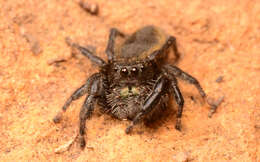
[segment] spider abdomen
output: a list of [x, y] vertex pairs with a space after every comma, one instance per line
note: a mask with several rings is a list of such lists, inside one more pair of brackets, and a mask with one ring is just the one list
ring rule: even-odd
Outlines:
[[142, 28], [134, 33], [125, 40], [122, 44], [117, 47], [116, 46], [115, 55], [115, 59], [118, 60], [129, 60], [133, 61], [142, 60], [148, 56], [155, 51], [160, 49], [167, 40], [168, 36], [168, 35], [163, 32], [160, 28], [157, 28], [153, 26], [147, 26], [143, 28]]

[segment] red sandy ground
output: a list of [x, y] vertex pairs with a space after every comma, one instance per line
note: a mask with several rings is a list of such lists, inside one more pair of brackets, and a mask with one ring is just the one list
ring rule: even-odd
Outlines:
[[[100, 8], [99, 16], [93, 16], [86, 12], [74, 1], [47, 0], [43, 1], [10, 0], [6, 1], [1, 0], [0, 5], [0, 101], [0, 161], [117, 161], [231, 161], [260, 162], [260, 43], [260, 0], [220, 0], [216, 1], [194, 0], [186, 0], [174, 1], [166, 0], [134, 1], [124, 0], [96, 1]], [[105, 50], [110, 27], [116, 27], [126, 33], [130, 33], [147, 24], [159, 26], [172, 35], [176, 36], [182, 56], [178, 66], [197, 78], [209, 96], [215, 98], [225, 95], [225, 100], [211, 119], [207, 117], [209, 109], [207, 105], [202, 103], [197, 91], [193, 86], [180, 83], [185, 100], [182, 124], [184, 129], [180, 133], [174, 129], [175, 120], [175, 111], [170, 112], [168, 116], [151, 127], [137, 126], [131, 135], [126, 135], [124, 131], [129, 122], [116, 120], [96, 112], [91, 120], [87, 121], [87, 148], [82, 151], [76, 141], [69, 150], [57, 155], [54, 150], [71, 140], [78, 130], [78, 114], [84, 98], [73, 103], [60, 124], [53, 124], [52, 119], [75, 89], [84, 83], [87, 77], [96, 72], [97, 68], [91, 65], [90, 61], [79, 55], [72, 57], [71, 50], [65, 43], [64, 39], [69, 36], [74, 41], [84, 45], [92, 45], [96, 47], [97, 55], [106, 59]], [[65, 62], [50, 65], [51, 61], [65, 58]], [[215, 81], [219, 76], [223, 76], [223, 81], [219, 83]], [[191, 100], [190, 96], [195, 96], [195, 101]], [[176, 104], [171, 107], [175, 110]]]

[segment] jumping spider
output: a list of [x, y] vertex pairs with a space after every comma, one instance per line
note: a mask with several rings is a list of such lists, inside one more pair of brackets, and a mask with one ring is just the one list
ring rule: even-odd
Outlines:
[[[122, 120], [127, 119], [132, 121], [125, 131], [128, 135], [132, 129], [139, 121], [146, 121], [150, 119], [155, 115], [162, 112], [161, 110], [165, 108], [170, 96], [173, 95], [178, 105], [177, 116], [177, 120], [175, 128], [181, 130], [181, 122], [184, 100], [178, 86], [177, 78], [187, 81], [195, 86], [198, 90], [201, 96], [205, 99], [206, 95], [199, 83], [195, 78], [175, 66], [166, 63], [166, 57], [171, 46], [177, 59], [179, 58], [175, 37], [166, 35], [160, 28], [152, 26], [147, 26], [138, 30], [130, 36], [126, 35], [114, 28], [110, 32], [106, 53], [108, 58], [108, 63], [96, 56], [89, 50], [75, 43], [69, 43], [69, 45], [78, 50], [100, 68], [99, 72], [92, 75], [88, 78], [87, 82], [74, 92], [71, 97], [67, 100], [62, 109], [63, 112], [58, 113], [54, 120], [55, 124], [59, 122], [63, 113], [74, 100], [78, 99], [87, 93], [88, 94], [81, 109], [79, 116], [80, 120], [79, 125], [79, 135], [80, 145], [83, 149], [85, 145], [84, 133], [85, 135], [85, 125], [86, 119], [90, 118], [96, 102], [100, 105], [101, 109], [112, 116]], [[115, 40], [118, 35], [125, 40], [117, 46]]]

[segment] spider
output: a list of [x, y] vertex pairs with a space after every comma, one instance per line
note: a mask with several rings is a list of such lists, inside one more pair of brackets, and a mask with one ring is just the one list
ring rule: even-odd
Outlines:
[[[181, 120], [184, 104], [184, 100], [178, 85], [177, 78], [187, 81], [195, 86], [198, 90], [202, 98], [206, 99], [206, 94], [196, 79], [176, 66], [166, 63], [168, 53], [172, 48], [177, 61], [180, 55], [177, 48], [175, 37], [167, 35], [164, 31], [157, 27], [153, 26], [146, 26], [127, 36], [115, 28], [110, 29], [108, 44], [106, 50], [108, 61], [106, 62], [102, 59], [96, 56], [89, 50], [77, 44], [68, 41], [68, 44], [79, 51], [99, 67], [99, 72], [92, 75], [87, 79], [86, 83], [76, 90], [68, 99], [62, 108], [61, 112], [52, 120], [56, 123], [60, 122], [62, 115], [67, 109], [71, 102], [78, 99], [87, 93], [87, 96], [80, 111], [79, 118], [79, 140], [81, 149], [85, 147], [85, 125], [86, 119], [90, 118], [94, 109], [95, 103], [99, 104], [101, 108], [104, 112], [122, 120], [130, 120], [131, 124], [126, 128], [125, 133], [130, 133], [133, 127], [140, 122], [149, 120], [158, 113], [162, 113], [165, 108], [167, 108], [167, 104], [171, 96], [175, 96], [174, 97], [178, 106], [177, 113], [177, 119], [175, 127], [177, 130], [181, 130]], [[118, 44], [115, 42], [117, 37], [121, 37], [124, 41]]]

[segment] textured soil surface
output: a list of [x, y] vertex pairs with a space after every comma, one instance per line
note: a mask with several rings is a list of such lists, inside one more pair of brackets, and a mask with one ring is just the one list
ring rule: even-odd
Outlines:
[[[31, 1], [1, 0], [0, 5], [0, 131], [0, 161], [139, 161], [236, 161], [255, 162], [260, 161], [260, 22], [260, 0], [220, 0], [216, 1], [190, 0], [173, 1], [167, 0], [134, 1], [124, 0], [110, 0], [88, 1], [92, 3], [98, 3], [100, 13], [96, 16], [90, 14], [80, 7], [77, 1], [61, 1], [57, 0]], [[176, 105], [173, 101], [171, 109], [166, 116], [150, 126], [138, 125], [131, 135], [126, 135], [124, 131], [130, 121], [119, 121], [97, 111], [87, 123], [87, 147], [81, 151], [77, 139], [69, 149], [57, 154], [54, 149], [66, 146], [78, 133], [78, 116], [84, 97], [75, 102], [70, 106], [60, 124], [53, 124], [52, 119], [56, 114], [73, 91], [84, 83], [86, 78], [98, 70], [91, 62], [79, 54], [72, 54], [71, 48], [66, 45], [65, 38], [69, 37], [74, 41], [86, 46], [95, 47], [97, 55], [106, 60], [105, 50], [110, 27], [115, 27], [126, 33], [130, 33], [143, 26], [149, 24], [159, 26], [170, 34], [176, 37], [181, 56], [178, 66], [198, 79], [209, 97], [216, 99], [224, 95], [224, 101], [212, 118], [208, 118], [209, 106], [203, 102], [195, 88], [191, 85], [180, 82], [180, 87], [185, 100], [182, 122], [183, 129], [180, 133], [174, 127], [176, 120]]]

